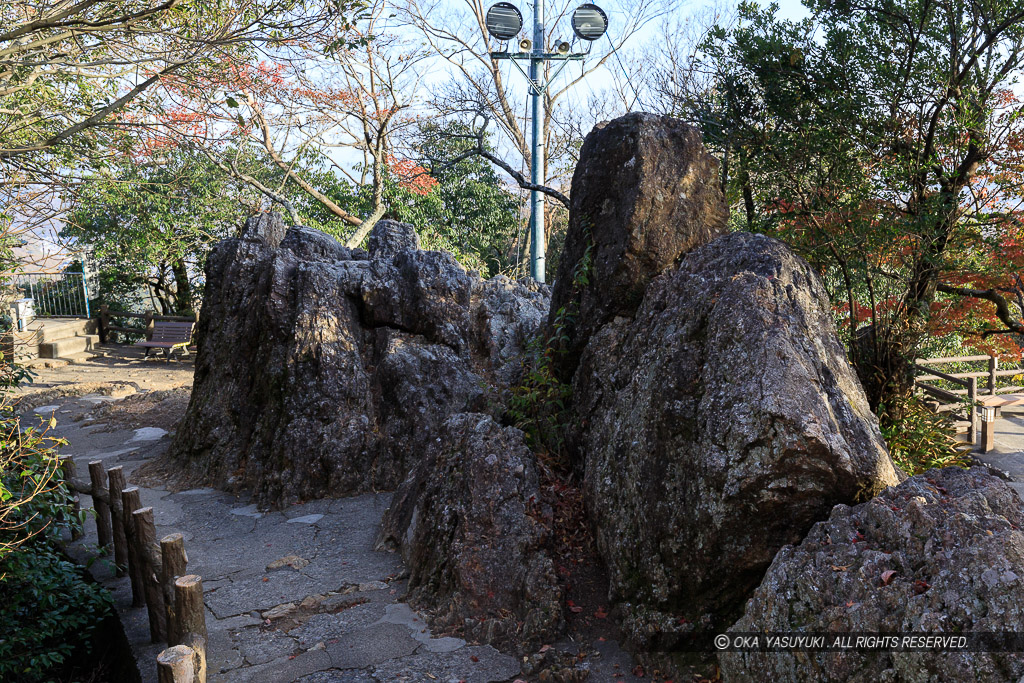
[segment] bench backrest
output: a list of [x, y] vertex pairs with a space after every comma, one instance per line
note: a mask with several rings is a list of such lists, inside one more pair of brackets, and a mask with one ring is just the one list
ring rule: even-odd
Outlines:
[[191, 341], [193, 331], [194, 323], [188, 322], [160, 321], [154, 321], [152, 334], [150, 341], [156, 342], [187, 343]]

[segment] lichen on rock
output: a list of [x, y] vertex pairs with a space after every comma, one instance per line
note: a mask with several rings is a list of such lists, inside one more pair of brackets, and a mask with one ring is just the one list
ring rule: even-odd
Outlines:
[[[976, 469], [945, 468], [915, 476], [857, 506], [837, 505], [827, 520], [817, 523], [800, 543], [782, 548], [731, 632], [771, 632], [970, 635], [988, 632], [997, 636], [1024, 633], [1024, 512], [1017, 494], [1004, 482]], [[724, 681], [905, 681], [909, 683], [936, 681], [1018, 681], [1024, 674], [1024, 655], [1018, 652], [937, 650], [901, 651], [888, 647], [875, 651], [855, 649], [820, 652], [724, 652], [719, 655]]]

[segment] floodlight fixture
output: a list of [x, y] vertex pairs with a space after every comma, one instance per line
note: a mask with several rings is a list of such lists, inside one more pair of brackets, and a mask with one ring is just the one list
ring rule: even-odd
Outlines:
[[[534, 188], [540, 187], [544, 181], [545, 151], [543, 142], [544, 134], [542, 123], [545, 117], [545, 99], [550, 85], [571, 62], [585, 59], [590, 53], [591, 43], [605, 35], [609, 25], [608, 15], [599, 7], [585, 0], [574, 11], [571, 18], [572, 30], [576, 37], [567, 41], [560, 38], [551, 44], [545, 25], [545, 6], [548, 0], [532, 0], [532, 33], [523, 34], [523, 16], [517, 7], [508, 1], [497, 2], [488, 9], [485, 18], [486, 29], [489, 35], [507, 45], [489, 53], [493, 60], [509, 60], [530, 83], [530, 97], [532, 102], [531, 165], [530, 178]], [[543, 284], [545, 277], [545, 233], [544, 200], [542, 191], [530, 189], [530, 274], [538, 282]], [[588, 42], [585, 49], [574, 51], [577, 39]], [[513, 45], [518, 43], [519, 52], [510, 51], [508, 44], [510, 40]], [[529, 72], [519, 65], [520, 61], [529, 61]], [[556, 67], [546, 68], [552, 62], [560, 62]], [[552, 45], [553, 52], [546, 52], [548, 44]]]
[[485, 17], [487, 31], [495, 38], [501, 41], [509, 41], [519, 34], [523, 26], [523, 20], [519, 9], [509, 2], [498, 2], [489, 8]]
[[608, 27], [608, 18], [604, 11], [596, 5], [588, 3], [578, 7], [573, 14], [571, 22], [573, 30], [580, 39], [588, 41], [594, 41], [604, 35]]

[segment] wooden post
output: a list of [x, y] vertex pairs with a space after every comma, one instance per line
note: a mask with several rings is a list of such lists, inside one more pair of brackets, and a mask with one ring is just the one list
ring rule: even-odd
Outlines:
[[998, 368], [998, 357], [996, 356], [990, 355], [988, 363], [989, 378], [988, 379], [988, 391], [989, 395], [996, 395], [996, 372]]
[[994, 428], [996, 416], [996, 409], [987, 406], [982, 409], [981, 437], [979, 446], [982, 453], [986, 453], [994, 449]]
[[132, 513], [135, 529], [135, 539], [138, 547], [137, 552], [142, 561], [144, 590], [152, 643], [165, 641], [167, 636], [166, 612], [162, 589], [158, 577], [160, 566], [155, 560], [156, 539], [152, 507], [137, 509]]
[[145, 599], [143, 577], [143, 567], [142, 560], [137, 554], [138, 545], [136, 541], [135, 521], [133, 516], [134, 512], [142, 507], [139, 489], [135, 487], [129, 487], [122, 492], [122, 509], [124, 517], [125, 530], [129, 548], [129, 573], [132, 590], [132, 607], [141, 607], [145, 605]]
[[110, 507], [103, 499], [105, 471], [102, 461], [96, 460], [88, 463], [91, 485], [91, 493], [96, 514], [96, 522], [99, 547], [100, 546], [106, 554], [112, 549], [112, 532]]
[[978, 422], [977, 397], [978, 393], [977, 388], [977, 377], [969, 377], [968, 394], [970, 404], [969, 413], [969, 417], [970, 425], [968, 437], [969, 442], [974, 443], [977, 434]]
[[187, 575], [178, 578], [175, 582], [175, 614], [177, 621], [174, 631], [181, 639], [181, 643], [195, 650], [197, 666], [195, 679], [197, 683], [206, 683], [206, 652], [207, 632], [205, 620], [205, 610], [201, 577], [194, 575]]
[[162, 588], [167, 615], [167, 643], [172, 644], [181, 643], [180, 635], [176, 631], [178, 620], [175, 613], [175, 606], [174, 583], [177, 578], [186, 575], [187, 557], [184, 546], [183, 536], [179, 533], [173, 533], [160, 540], [162, 564], [160, 580]]
[[100, 308], [99, 323], [99, 330], [100, 342], [104, 344], [108, 342], [108, 330], [110, 322], [109, 306], [103, 303]]
[[124, 518], [122, 494], [126, 486], [126, 480], [121, 466], [115, 466], [108, 471], [108, 488], [113, 529], [113, 538], [116, 573], [116, 577], [124, 577], [128, 565], [128, 545]]
[[194, 658], [194, 653], [188, 646], [178, 645], [163, 650], [157, 657], [157, 663], [158, 683], [194, 683], [195, 679]]
[[72, 527], [71, 540], [75, 541], [79, 539], [84, 535], [84, 531], [78, 522], [80, 519], [81, 504], [79, 494], [72, 484], [77, 475], [77, 468], [72, 455], [67, 454], [59, 456], [59, 460], [62, 474], [72, 499], [73, 510], [76, 521], [75, 525]]

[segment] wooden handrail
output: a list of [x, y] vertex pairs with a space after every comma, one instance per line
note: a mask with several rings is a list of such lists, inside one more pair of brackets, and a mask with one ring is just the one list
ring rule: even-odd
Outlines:
[[918, 359], [915, 361], [917, 365], [922, 365], [941, 364], [959, 362], [971, 362], [988, 360], [993, 356], [985, 355], [977, 355], [973, 356], [968, 356], [946, 357], [927, 359]]

